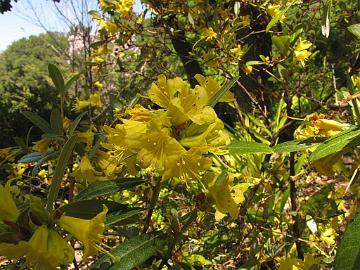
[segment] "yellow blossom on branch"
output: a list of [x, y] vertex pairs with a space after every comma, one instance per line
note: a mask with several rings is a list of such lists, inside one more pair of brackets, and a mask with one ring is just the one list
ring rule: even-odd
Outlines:
[[103, 211], [98, 214], [92, 219], [84, 219], [67, 216], [66, 213], [62, 215], [58, 222], [58, 225], [70, 233], [76, 238], [81, 241], [84, 246], [84, 251], [83, 258], [93, 255], [97, 254], [98, 251], [105, 252], [104, 248], [101, 246], [101, 242], [105, 228], [105, 224], [106, 214], [108, 210], [104, 204], [103, 206]]

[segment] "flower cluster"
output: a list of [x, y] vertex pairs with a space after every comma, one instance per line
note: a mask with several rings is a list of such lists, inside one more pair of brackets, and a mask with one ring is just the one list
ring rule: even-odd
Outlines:
[[[11, 182], [7, 182], [4, 186], [0, 185], [0, 223], [3, 228], [8, 227], [7, 238], [2, 238], [0, 245], [0, 256], [4, 256], [12, 260], [18, 260], [24, 256], [26, 259], [25, 263], [28, 269], [43, 270], [57, 269], [58, 266], [65, 266], [71, 263], [74, 259], [75, 253], [72, 247], [59, 233], [60, 229], [67, 231], [82, 243], [84, 247], [84, 258], [95, 254], [99, 251], [106, 251], [101, 245], [102, 235], [105, 229], [105, 221], [107, 209], [104, 205], [102, 213], [101, 212], [91, 219], [82, 219], [69, 216], [65, 213], [55, 222], [56, 226], [49, 226], [48, 214], [45, 208], [41, 205], [41, 201], [37, 196], [30, 200], [30, 208], [24, 210], [25, 212], [19, 210], [13, 197], [17, 192], [17, 187], [11, 186]], [[20, 217], [26, 215], [26, 211], [30, 211], [29, 220], [28, 224], [24, 224]], [[45, 217], [41, 220], [40, 216]]]
[[[206, 78], [200, 75], [195, 75], [199, 84], [194, 89], [190, 89], [188, 85], [181, 78], [167, 79], [164, 75], [160, 75], [156, 84], [152, 84], [148, 94], [151, 101], [161, 108], [157, 109], [151, 109], [138, 105], [127, 110], [127, 118], [121, 118], [122, 124], [117, 124], [114, 128], [105, 127], [108, 142], [102, 145], [109, 150], [108, 154], [112, 157], [111, 164], [116, 164], [117, 168], [125, 163], [130, 173], [136, 173], [138, 165], [143, 169], [155, 170], [161, 175], [163, 180], [176, 177], [188, 180], [193, 180], [199, 178], [200, 174], [211, 166], [212, 160], [206, 155], [210, 152], [220, 151], [220, 146], [226, 145], [230, 139], [229, 134], [225, 131], [223, 122], [218, 118], [213, 108], [208, 104], [220, 88], [218, 82], [211, 78]], [[229, 92], [222, 97], [221, 102], [232, 102], [233, 94]]]

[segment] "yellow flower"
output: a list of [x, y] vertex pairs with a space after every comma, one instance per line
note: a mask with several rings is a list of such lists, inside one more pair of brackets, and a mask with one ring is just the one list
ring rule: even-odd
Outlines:
[[99, 81], [96, 81], [94, 84], [94, 86], [98, 89], [102, 89], [103, 88], [103, 84]]
[[[247, 183], [238, 184], [233, 186], [233, 174], [225, 175], [220, 175], [212, 172], [205, 175], [205, 179], [212, 179], [208, 186], [208, 192], [210, 196], [214, 199], [216, 207], [216, 212], [215, 216], [216, 220], [222, 219], [226, 213], [229, 213], [233, 219], [237, 218], [239, 211], [239, 206], [245, 199], [243, 195], [251, 184]], [[209, 182], [209, 180], [206, 181]]]
[[70, 119], [65, 116], [63, 119], [63, 128], [66, 130], [69, 128], [72, 122]]
[[51, 140], [47, 138], [42, 138], [42, 139], [33, 143], [35, 145], [32, 148], [33, 150], [38, 152], [44, 155], [46, 154], [49, 146], [51, 142]]
[[245, 64], [243, 69], [244, 69], [245, 74], [248, 75], [252, 73], [253, 71], [253, 67], [251, 65]]
[[283, 259], [280, 261], [279, 270], [304, 270], [319, 269], [317, 268], [312, 266], [316, 266], [320, 263], [321, 259], [322, 258], [314, 258], [313, 255], [309, 254], [305, 254], [304, 259], [304, 261], [301, 260], [297, 258], [287, 258]]
[[240, 16], [241, 24], [242, 26], [246, 27], [250, 27], [251, 21], [250, 16], [248, 15], [244, 15], [246, 16]]
[[11, 153], [11, 148], [9, 147], [7, 148], [0, 149], [0, 157], [3, 158], [7, 158], [7, 155], [8, 157]]
[[[270, 16], [273, 17], [277, 16], [281, 11], [280, 10], [280, 5], [276, 4], [269, 4], [267, 8], [267, 11]], [[286, 18], [285, 14], [284, 16], [283, 14], [279, 20], [282, 24]]]
[[41, 270], [48, 270], [57, 269], [58, 266], [65, 266], [72, 262], [74, 258], [74, 250], [57, 232], [44, 226], [39, 226], [36, 230], [28, 242], [24, 241], [20, 241], [18, 244], [0, 243], [0, 254], [5, 256], [8, 258], [17, 260], [25, 255], [28, 269]]
[[178, 151], [174, 151], [172, 156], [168, 155], [164, 165], [165, 169], [162, 175], [162, 179], [165, 180], [174, 177], [179, 177], [185, 180], [194, 180], [200, 178], [200, 173], [210, 168], [212, 161], [211, 159], [203, 156], [207, 149], [196, 148], [192, 148], [187, 151], [182, 151], [179, 153]]
[[98, 173], [91, 164], [91, 163], [87, 155], [84, 155], [81, 160], [80, 165], [71, 175], [74, 176], [77, 182], [94, 183], [97, 179], [96, 173], [97, 175]]
[[328, 247], [332, 247], [335, 243], [335, 239], [338, 234], [336, 232], [333, 228], [328, 228], [323, 232], [321, 233], [320, 238], [320, 239], [324, 241], [327, 246]]
[[41, 178], [45, 178], [47, 175], [47, 171], [43, 169], [38, 172], [38, 176]]
[[75, 111], [80, 111], [90, 106], [95, 107], [101, 107], [102, 105], [101, 98], [100, 100], [100, 95], [96, 93], [97, 94], [91, 94], [89, 100], [81, 100], [77, 99], [74, 108]]
[[6, 186], [0, 185], [0, 220], [5, 221], [16, 222], [17, 219], [20, 213], [17, 207], [13, 198], [12, 193], [16, 193], [16, 188], [10, 186], [11, 182], [9, 181], [4, 185]]
[[102, 235], [105, 229], [105, 224], [106, 214], [108, 210], [104, 204], [103, 211], [90, 220], [86, 219], [82, 219], [68, 216], [66, 214], [62, 215], [57, 224], [70, 233], [80, 241], [81, 241], [84, 246], [84, 251], [83, 258], [93, 255], [97, 254], [98, 251], [104, 251], [104, 247], [101, 247], [101, 243]]
[[97, 94], [91, 94], [90, 97], [90, 105], [94, 107], [101, 107], [102, 105], [101, 98], [100, 100], [100, 95], [96, 93]]
[[213, 31], [215, 30], [212, 29], [212, 27], [208, 27], [210, 28], [205, 28], [202, 30], [202, 34], [203, 38], [204, 38], [208, 41], [209, 40], [215, 39], [217, 37], [217, 33]]
[[307, 50], [309, 48], [312, 46], [312, 43], [306, 40], [303, 40], [300, 38], [294, 50], [295, 59], [300, 63], [300, 65], [304, 67], [305, 65], [305, 61], [310, 57], [312, 53]]
[[[206, 96], [207, 94], [206, 101], [206, 105], [207, 105], [210, 99], [220, 90], [220, 86], [218, 82], [214, 79], [210, 77], [207, 77], [207, 78], [200, 74], [195, 74], [195, 79], [197, 80], [201, 87], [203, 87], [206, 91]], [[229, 91], [227, 91], [223, 97], [218, 101], [223, 102], [231, 102], [235, 101], [233, 93]], [[195, 92], [200, 90], [197, 90], [199, 86], [196, 86], [194, 90]]]
[[90, 106], [90, 101], [84, 100], [84, 101], [77, 99], [74, 108], [75, 111], [80, 111]]

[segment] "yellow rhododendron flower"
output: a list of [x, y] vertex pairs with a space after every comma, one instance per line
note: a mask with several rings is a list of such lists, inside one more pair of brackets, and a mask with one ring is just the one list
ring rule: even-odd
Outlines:
[[240, 24], [244, 27], [250, 27], [251, 21], [250, 16], [248, 15], [244, 15], [246, 16], [240, 16], [241, 23]]
[[44, 169], [43, 169], [38, 172], [38, 176], [41, 178], [45, 178], [47, 175], [48, 174], [46, 170]]
[[[269, 4], [266, 10], [268, 14], [272, 17], [274, 17], [278, 15], [281, 11], [280, 10], [280, 5], [276, 4]], [[285, 14], [284, 16], [283, 14], [279, 20], [282, 24], [286, 18]]]
[[5, 221], [16, 222], [17, 219], [20, 213], [13, 198], [12, 194], [17, 192], [16, 187], [12, 187], [10, 186], [11, 182], [9, 180], [4, 186], [0, 184], [0, 220]]
[[346, 123], [341, 123], [334, 120], [326, 119], [324, 114], [320, 114], [315, 113], [309, 116], [309, 125], [305, 126], [306, 127], [301, 126], [295, 131], [294, 136], [299, 139], [318, 136], [329, 137], [333, 136], [344, 130], [349, 129], [350, 125]]
[[67, 130], [70, 126], [72, 122], [69, 118], [65, 117], [63, 119], [63, 129]]
[[101, 245], [102, 235], [105, 229], [105, 224], [106, 214], [108, 210], [104, 204], [103, 206], [103, 211], [98, 214], [92, 219], [82, 219], [69, 216], [66, 216], [66, 213], [62, 215], [58, 222], [58, 225], [70, 233], [76, 238], [81, 241], [84, 246], [84, 251], [83, 258], [94, 255], [99, 251], [103, 252], [104, 248]]
[[[203, 87], [206, 91], [207, 96], [206, 99], [206, 105], [207, 105], [211, 98], [219, 91], [221, 87], [217, 81], [209, 77], [207, 78], [202, 75], [196, 73], [195, 78], [201, 86], [196, 86], [194, 90], [195, 92], [198, 88], [199, 87]], [[235, 99], [233, 93], [229, 91], [228, 90], [219, 101], [220, 102], [233, 102]]]
[[304, 260], [301, 260], [297, 258], [286, 258], [280, 261], [279, 270], [309, 270], [313, 269], [313, 266], [317, 266], [321, 262], [321, 258], [314, 258], [313, 255], [309, 254], [305, 254], [304, 256]]
[[89, 98], [89, 100], [81, 100], [77, 99], [74, 108], [75, 111], [80, 111], [90, 106], [93, 107], [101, 107], [102, 105], [101, 99], [99, 94], [95, 93], [97, 94], [91, 94]]
[[335, 242], [335, 239], [338, 234], [336, 232], [333, 228], [328, 228], [323, 232], [321, 233], [320, 238], [323, 242], [324, 241], [327, 247], [331, 247], [334, 246]]
[[96, 171], [95, 170], [93, 166], [92, 166], [90, 161], [87, 155], [86, 155], [82, 157], [79, 167], [71, 174], [76, 180], [78, 182], [92, 183], [96, 181], [97, 180], [97, 176], [96, 175], [100, 173]]
[[300, 37], [299, 40], [294, 50], [295, 59], [299, 62], [301, 66], [305, 66], [305, 61], [310, 57], [312, 53], [307, 50], [309, 48], [312, 46], [312, 43], [306, 40], [302, 40]]
[[103, 85], [100, 81], [96, 81], [94, 84], [94, 86], [98, 89], [103, 89], [104, 86]]
[[38, 152], [44, 155], [46, 154], [49, 146], [51, 142], [51, 140], [47, 138], [42, 138], [42, 139], [33, 143], [35, 145], [32, 148], [33, 150]]
[[245, 64], [243, 69], [244, 69], [245, 74], [248, 75], [252, 73], [253, 71], [253, 67], [251, 65]]
[[211, 159], [203, 156], [203, 154], [207, 152], [206, 149], [196, 148], [192, 148], [187, 151], [182, 150], [180, 154], [178, 151], [173, 151], [173, 156], [168, 156], [165, 162], [165, 170], [162, 175], [162, 180], [168, 179], [174, 177], [179, 177], [185, 180], [194, 180], [200, 178], [200, 173], [205, 171], [211, 167], [212, 161]]
[[77, 99], [74, 108], [75, 111], [80, 111], [90, 106], [90, 101], [86, 100], [82, 101], [82, 100]]
[[65, 266], [72, 262], [74, 258], [74, 250], [57, 232], [44, 226], [39, 226], [36, 230], [28, 242], [24, 241], [20, 241], [18, 244], [0, 243], [0, 254], [8, 258], [17, 260], [24, 256], [25, 256], [28, 269], [41, 270], [48, 270], [57, 269], [58, 266]]
[[217, 37], [217, 33], [214, 31], [212, 27], [208, 27], [210, 28], [205, 28], [202, 30], [202, 34], [203, 38], [204, 38], [208, 41], [209, 40], [215, 39]]
[[90, 106], [97, 107], [101, 107], [102, 105], [101, 98], [100, 100], [100, 95], [96, 93], [95, 94], [91, 94], [90, 97]]
[[228, 212], [233, 219], [237, 218], [239, 211], [239, 206], [245, 199], [244, 194], [248, 188], [251, 184], [245, 183], [233, 185], [233, 175], [229, 174], [225, 176], [214, 173], [209, 173], [204, 177], [213, 180], [208, 186], [208, 192], [210, 196], [214, 199], [216, 208], [216, 212], [215, 217], [217, 221], [224, 217]]

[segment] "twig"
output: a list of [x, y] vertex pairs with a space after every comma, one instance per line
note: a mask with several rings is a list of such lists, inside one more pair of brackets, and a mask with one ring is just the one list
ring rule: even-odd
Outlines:
[[154, 187], [153, 185], [152, 192], [153, 192], [152, 195], [150, 202], [149, 209], [147, 215], [145, 219], [145, 224], [142, 233], [145, 234], [149, 228], [150, 226], [151, 218], [156, 204], [158, 200], [159, 195], [161, 188], [161, 179], [162, 178], [158, 177], [155, 179], [156, 183]]

